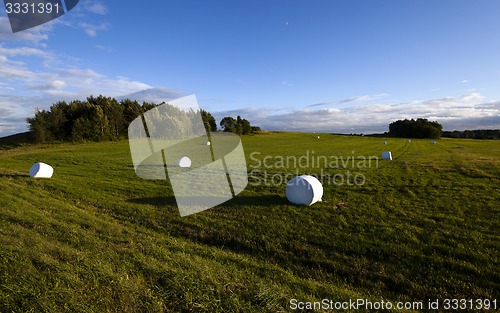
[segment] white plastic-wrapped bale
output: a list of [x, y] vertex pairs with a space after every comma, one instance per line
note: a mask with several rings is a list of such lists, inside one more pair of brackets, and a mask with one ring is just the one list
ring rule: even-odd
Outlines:
[[287, 183], [286, 190], [286, 196], [289, 201], [294, 204], [301, 205], [311, 205], [321, 200], [323, 195], [323, 187], [320, 181], [316, 178], [312, 176], [308, 175], [302, 175], [296, 177], [292, 179]]
[[29, 172], [29, 175], [34, 178], [51, 178], [53, 175], [54, 169], [49, 165], [45, 163], [40, 162], [36, 162], [31, 168]]
[[206, 144], [208, 146], [212, 145], [211, 144], [210, 141], [207, 141]]
[[382, 160], [392, 160], [392, 155], [390, 151], [385, 151], [387, 152], [382, 152]]
[[184, 156], [178, 160], [178, 166], [184, 168], [190, 168], [192, 163], [190, 158], [186, 156]]

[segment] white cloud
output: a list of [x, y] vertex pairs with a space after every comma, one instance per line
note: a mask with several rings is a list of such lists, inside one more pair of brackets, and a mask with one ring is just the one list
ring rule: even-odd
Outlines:
[[306, 131], [318, 131], [342, 133], [364, 133], [383, 132], [388, 130], [388, 125], [392, 122], [399, 119], [424, 118], [442, 123], [446, 130], [461, 129], [494, 128], [500, 128], [500, 101], [492, 102], [487, 102], [483, 96], [475, 93], [454, 97], [446, 97], [438, 99], [418, 100], [402, 103], [388, 103], [366, 104], [340, 108], [310, 109], [310, 105], [303, 109], [290, 111], [282, 114], [278, 110], [254, 108], [213, 113], [217, 118], [240, 115], [249, 120], [254, 124], [271, 130]]
[[[36, 108], [48, 109], [53, 103], [60, 101], [71, 101], [77, 99], [83, 100], [90, 95], [100, 95], [116, 97], [152, 87], [142, 82], [132, 81], [123, 77], [112, 78], [95, 72], [90, 70], [81, 70], [73, 69], [65, 73], [74, 73], [78, 72], [86, 74], [82, 82], [77, 75], [72, 77], [66, 76], [59, 76], [64, 78], [64, 80], [60, 79], [49, 81], [45, 84], [26, 86], [32, 89], [31, 96], [0, 95], [0, 126], [0, 137], [19, 132], [23, 132], [27, 130], [26, 118], [33, 116]], [[47, 74], [47, 76], [54, 76], [61, 75], [61, 73], [56, 74]], [[1, 85], [0, 91], [4, 89]]]
[[33, 72], [26, 69], [26, 68], [9, 64], [8, 65], [5, 61], [4, 63], [0, 63], [0, 76], [4, 80], [23, 79], [27, 80], [32, 78]]
[[25, 47], [7, 48], [0, 46], [0, 55], [9, 56], [34, 56], [45, 57], [48, 53], [44, 51], [39, 49], [29, 47]]
[[179, 98], [185, 96], [176, 89], [166, 88], [146, 88], [148, 89], [141, 90], [137, 92], [126, 94], [119, 95], [119, 99], [128, 99], [135, 100], [141, 102], [160, 103]]
[[462, 80], [462, 83], [468, 83], [471, 81], [467, 80]]
[[[46, 78], [48, 78], [47, 82], [40, 84], [30, 84], [32, 85], [27, 84], [26, 87], [40, 91], [46, 92], [46, 90], [63, 89], [67, 86], [66, 82], [62, 80], [56, 79], [52, 80], [51, 81], [49, 77]], [[48, 73], [47, 76], [49, 76]]]
[[54, 80], [51, 84], [52, 88], [59, 89], [65, 88], [67, 85], [64, 81], [60, 80]]
[[84, 3], [84, 8], [88, 11], [95, 14], [103, 15], [107, 14], [108, 10], [108, 9], [102, 2], [98, 1], [87, 1], [85, 2]]
[[469, 93], [471, 94], [462, 95], [460, 98], [460, 100], [468, 101], [477, 100], [481, 100], [485, 98], [480, 94], [478, 93]]
[[82, 28], [85, 33], [91, 37], [93, 37], [97, 36], [97, 32], [100, 31], [104, 31], [108, 29], [109, 29], [110, 24], [108, 23], [91, 24], [86, 22], [80, 22], [78, 25]]
[[12, 91], [15, 89], [9, 85], [5, 83], [1, 83], [0, 81], [0, 90], [5, 90]]
[[[25, 119], [33, 115], [35, 107], [46, 108], [58, 101], [64, 100], [69, 101], [77, 99], [84, 99], [91, 94], [96, 95], [100, 94], [113, 97], [131, 93], [150, 88], [148, 84], [131, 80], [123, 76], [112, 77], [99, 73], [91, 69], [84, 69], [73, 67], [58, 67], [42, 68], [36, 71], [29, 69], [24, 63], [9, 60], [0, 63], [0, 76], [3, 82], [0, 86], [0, 108], [4, 114], [0, 115], [0, 123], [5, 126], [0, 127], [0, 136], [8, 135], [15, 131], [26, 131]], [[9, 50], [1, 47], [2, 51], [12, 56], [30, 56], [45, 57], [37, 50], [20, 48]], [[7, 108], [10, 113], [6, 113]]]
[[15, 41], [28, 42], [37, 44], [48, 39], [48, 34], [52, 27], [52, 23], [43, 24], [37, 27], [26, 30], [21, 32], [13, 33], [10, 24], [8, 17], [0, 16], [0, 40], [4, 42], [10, 42]]

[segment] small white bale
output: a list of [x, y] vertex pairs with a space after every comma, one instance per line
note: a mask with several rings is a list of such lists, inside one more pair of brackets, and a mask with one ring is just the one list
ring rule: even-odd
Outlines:
[[50, 165], [40, 162], [36, 162], [31, 168], [29, 172], [29, 175], [34, 178], [51, 178], [53, 175], [54, 170]]
[[317, 136], [317, 139], [320, 139], [320, 136]]
[[387, 141], [384, 141], [383, 144], [386, 145], [387, 143]]
[[323, 195], [323, 187], [320, 181], [316, 178], [312, 176], [306, 175], [302, 175], [296, 177], [292, 179], [287, 183], [286, 190], [286, 196], [289, 201], [294, 204], [301, 205], [311, 205], [321, 200]]
[[191, 167], [191, 161], [189, 157], [186, 156], [181, 158], [178, 161], [178, 166], [183, 168], [187, 168]]
[[385, 151], [387, 152], [383, 152], [382, 155], [382, 160], [392, 160], [392, 155], [390, 151]]
[[211, 144], [210, 141], [207, 141], [206, 144], [208, 146], [212, 145]]

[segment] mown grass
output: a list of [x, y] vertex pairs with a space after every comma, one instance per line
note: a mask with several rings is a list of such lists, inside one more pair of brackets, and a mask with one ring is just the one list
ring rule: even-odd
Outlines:
[[[382, 146], [383, 139], [320, 134], [270, 133], [263, 135], [242, 137], [251, 183], [239, 196], [220, 206], [188, 217], [180, 218], [169, 182], [145, 180], [135, 176], [127, 141], [100, 143], [24, 146], [0, 151], [0, 312], [287, 312], [292, 297], [303, 301], [318, 301], [324, 298], [340, 301], [363, 298], [379, 301], [409, 301], [451, 298], [479, 298], [500, 299], [500, 189], [500, 149], [496, 141], [442, 139], [434, 146], [427, 140], [390, 139]], [[364, 176], [365, 184], [352, 185], [324, 182], [324, 201], [309, 207], [293, 206], [286, 202], [284, 176], [292, 174], [345, 175], [347, 171]], [[324, 166], [274, 166], [278, 156], [321, 156], [354, 157], [357, 162], [368, 156], [378, 156], [384, 150], [392, 150], [395, 160], [367, 168]], [[56, 169], [51, 180], [33, 180], [26, 174], [35, 161], [47, 162]], [[267, 156], [273, 166], [267, 167], [262, 163]]]

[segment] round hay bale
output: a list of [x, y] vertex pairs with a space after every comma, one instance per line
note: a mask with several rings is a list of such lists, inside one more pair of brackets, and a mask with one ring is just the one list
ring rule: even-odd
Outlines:
[[51, 166], [45, 163], [40, 162], [36, 162], [31, 168], [29, 172], [29, 175], [34, 178], [51, 178], [53, 174], [54, 170]]
[[191, 159], [189, 157], [185, 156], [183, 157], [181, 157], [178, 161], [178, 166], [183, 168], [187, 168], [191, 167]]
[[382, 152], [382, 160], [392, 160], [392, 155], [390, 151], [385, 151], [387, 152]]
[[312, 176], [308, 175], [302, 175], [296, 177], [292, 179], [287, 183], [286, 190], [286, 196], [289, 201], [294, 204], [299, 205], [311, 205], [322, 199], [323, 193], [323, 187], [320, 181], [316, 178]]

